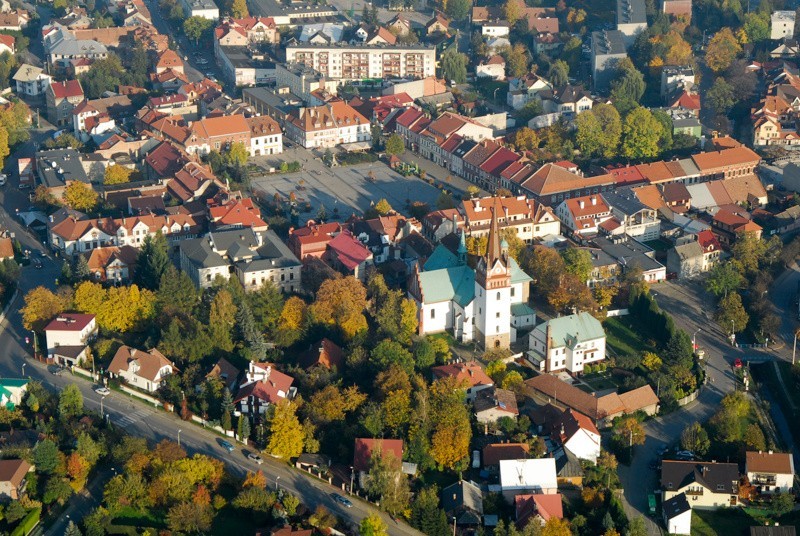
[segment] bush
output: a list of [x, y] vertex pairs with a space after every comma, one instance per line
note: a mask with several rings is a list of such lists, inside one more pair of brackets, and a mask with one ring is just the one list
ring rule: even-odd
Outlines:
[[41, 508], [37, 507], [27, 514], [25, 518], [20, 523], [11, 533], [11, 536], [25, 536], [31, 532], [35, 526], [39, 523], [41, 515]]

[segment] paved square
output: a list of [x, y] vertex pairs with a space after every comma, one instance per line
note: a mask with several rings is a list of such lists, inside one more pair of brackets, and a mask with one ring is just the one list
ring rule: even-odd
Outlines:
[[[360, 214], [382, 198], [386, 199], [395, 210], [406, 214], [406, 200], [426, 202], [433, 210], [441, 191], [416, 177], [404, 177], [391, 169], [387, 165], [378, 162], [330, 168], [326, 168], [312, 161], [312, 168], [296, 173], [279, 173], [251, 178], [252, 188], [265, 199], [271, 199], [277, 191], [286, 199], [294, 191], [299, 203], [310, 202], [311, 212], [301, 214], [301, 224], [308, 218], [314, 219], [320, 206], [324, 205], [329, 215], [333, 214], [333, 209], [338, 208], [339, 220], [347, 219], [353, 212]], [[372, 172], [374, 180], [370, 180], [370, 172]]]

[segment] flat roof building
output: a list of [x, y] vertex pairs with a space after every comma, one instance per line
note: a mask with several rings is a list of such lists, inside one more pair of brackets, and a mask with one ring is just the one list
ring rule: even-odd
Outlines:
[[626, 35], [618, 30], [611, 30], [609, 31], [600, 31], [592, 32], [592, 42], [591, 57], [593, 81], [595, 90], [600, 91], [604, 91], [608, 90], [611, 81], [614, 77], [616, 73], [618, 62], [622, 59], [627, 57], [625, 42]]
[[616, 29], [624, 34], [625, 46], [631, 46], [639, 33], [647, 28], [647, 22], [645, 0], [617, 0], [617, 8], [616, 19], [617, 25]]

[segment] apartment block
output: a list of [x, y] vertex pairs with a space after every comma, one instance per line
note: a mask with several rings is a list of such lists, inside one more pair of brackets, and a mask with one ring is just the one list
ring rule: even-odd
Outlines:
[[397, 78], [422, 78], [435, 75], [436, 63], [436, 51], [434, 47], [420, 44], [401, 46], [381, 44], [324, 44], [300, 43], [286, 46], [286, 60], [288, 64], [295, 62], [304, 64], [318, 71], [324, 76], [339, 80], [390, 79]]

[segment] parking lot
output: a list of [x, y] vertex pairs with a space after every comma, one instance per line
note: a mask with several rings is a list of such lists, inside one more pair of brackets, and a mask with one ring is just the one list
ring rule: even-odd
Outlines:
[[440, 193], [438, 189], [415, 177], [404, 177], [392, 170], [386, 165], [380, 162], [330, 168], [324, 167], [319, 161], [313, 160], [303, 162], [304, 170], [297, 173], [277, 173], [269, 175], [251, 177], [252, 188], [266, 199], [270, 199], [277, 193], [286, 198], [294, 191], [299, 204], [311, 203], [311, 211], [301, 214], [301, 225], [308, 219], [314, 219], [320, 207], [324, 205], [331, 219], [336, 209], [340, 220], [346, 219], [353, 213], [362, 213], [379, 200], [385, 198], [391, 206], [400, 212], [405, 212], [406, 200], [425, 202], [434, 208]]

